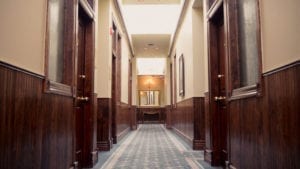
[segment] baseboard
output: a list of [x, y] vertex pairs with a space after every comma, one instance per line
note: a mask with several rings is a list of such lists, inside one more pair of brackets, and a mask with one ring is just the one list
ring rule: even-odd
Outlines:
[[209, 162], [207, 163], [212, 164], [212, 150], [209, 149], [205, 149], [204, 152], [204, 161]]
[[205, 141], [203, 140], [195, 140], [194, 138], [193, 143], [193, 150], [204, 150], [205, 145]]
[[176, 128], [174, 127], [172, 128], [175, 133], [176, 134], [183, 139], [186, 143], [192, 147], [193, 147], [193, 143], [192, 138], [189, 137]]
[[95, 166], [98, 161], [98, 151], [93, 151], [92, 153], [91, 151], [92, 157], [92, 166]]
[[105, 141], [101, 141], [97, 142], [97, 145], [98, 151], [110, 151], [110, 150], [112, 147], [112, 140], [107, 140]]
[[220, 158], [221, 158], [217, 153], [210, 149], [205, 149], [204, 152], [204, 161], [208, 162], [211, 166], [220, 166], [224, 164], [221, 164], [221, 162]]
[[235, 167], [231, 164], [229, 164], [228, 167], [230, 169], [238, 169]]
[[137, 129], [137, 125], [133, 125], [132, 127], [131, 125], [131, 130], [136, 130]]
[[130, 130], [130, 127], [127, 128], [117, 135], [116, 142], [116, 143], [123, 139], [126, 135], [126, 133], [127, 135]]
[[172, 129], [172, 126], [168, 124], [165, 125], [167, 129]]

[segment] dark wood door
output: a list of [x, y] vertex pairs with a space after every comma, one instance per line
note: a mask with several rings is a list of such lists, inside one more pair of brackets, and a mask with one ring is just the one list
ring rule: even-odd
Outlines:
[[77, 89], [76, 94], [77, 92], [76, 105], [76, 114], [75, 118], [76, 132], [75, 151], [76, 149], [76, 160], [78, 163], [78, 167], [81, 168], [83, 160], [83, 155], [84, 123], [84, 108], [86, 103], [85, 90], [85, 43], [86, 45], [85, 40], [86, 27], [83, 18], [79, 17], [78, 36], [78, 48], [77, 69]]
[[225, 161], [227, 161], [227, 154], [228, 156], [227, 149], [227, 135], [228, 137], [227, 128], [227, 120], [228, 122], [227, 115], [226, 94], [225, 72], [225, 51], [224, 30], [224, 25], [222, 21], [221, 22], [217, 27], [217, 32], [218, 42], [218, 51], [217, 68], [218, 66], [217, 73], [217, 80], [218, 78], [217, 87], [217, 96], [215, 96], [215, 100], [217, 105], [217, 111], [220, 116], [220, 137], [221, 157], [221, 162], [224, 166], [225, 165]]
[[227, 93], [226, 81], [227, 71], [226, 73], [227, 65], [226, 53], [227, 49], [225, 43], [225, 31], [223, 9], [223, 5], [220, 5], [215, 11], [210, 18], [208, 24], [209, 39], [208, 43], [209, 47], [209, 98], [209, 104], [208, 125], [209, 129], [205, 129], [210, 133], [205, 133], [212, 137], [207, 137], [206, 151], [205, 155], [205, 159], [215, 166], [221, 165], [225, 166], [225, 164], [228, 158], [228, 150], [227, 146], [228, 142], [228, 133], [227, 126], [228, 122], [227, 107], [227, 101], [226, 97]]

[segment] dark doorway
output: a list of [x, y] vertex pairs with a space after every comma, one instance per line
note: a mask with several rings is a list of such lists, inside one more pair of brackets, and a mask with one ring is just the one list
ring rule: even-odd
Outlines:
[[121, 103], [121, 37], [113, 21], [113, 30], [112, 59], [112, 89], [111, 93], [112, 99], [112, 135], [113, 143], [115, 144], [117, 143], [118, 127], [117, 129], [118, 117], [119, 111]]

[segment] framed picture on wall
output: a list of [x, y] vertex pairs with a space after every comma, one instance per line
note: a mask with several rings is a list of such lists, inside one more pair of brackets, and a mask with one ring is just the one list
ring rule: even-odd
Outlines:
[[182, 98], [185, 94], [185, 84], [184, 69], [184, 56], [182, 53], [179, 59], [179, 94]]

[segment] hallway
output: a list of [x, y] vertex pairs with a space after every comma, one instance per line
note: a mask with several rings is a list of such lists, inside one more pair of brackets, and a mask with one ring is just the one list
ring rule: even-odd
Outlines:
[[[172, 131], [166, 129], [163, 125], [159, 124], [142, 124], [137, 130], [133, 131], [123, 140], [118, 144], [116, 149], [114, 149], [110, 152], [99, 152], [99, 159], [100, 163], [94, 167], [94, 169], [112, 169], [110, 168], [119, 169], [119, 168], [126, 169], [156, 169], [160, 168], [181, 169], [214, 169], [213, 167], [209, 167], [207, 163], [204, 160], [203, 151], [194, 151], [187, 145], [178, 136], [174, 135]], [[105, 160], [105, 161], [101, 167], [101, 163]]]
[[105, 169], [132, 168], [145, 169], [186, 168], [213, 169], [217, 167], [227, 169], [300, 169], [300, 45], [300, 0], [141, 0], [5, 0], [0, 3], [0, 169]]

